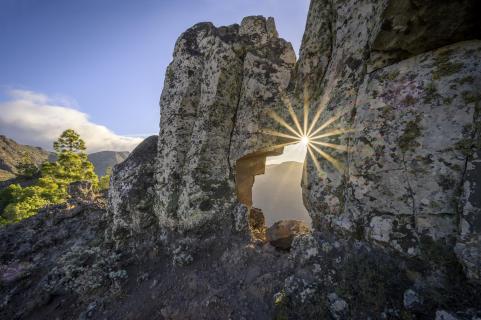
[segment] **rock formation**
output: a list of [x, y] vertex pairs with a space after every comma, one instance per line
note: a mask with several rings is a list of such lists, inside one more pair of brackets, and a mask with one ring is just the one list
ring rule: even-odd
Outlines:
[[[173, 60], [169, 65], [161, 98], [160, 134], [145, 140], [124, 162], [114, 168], [107, 212], [98, 207], [86, 209], [82, 200], [64, 208], [54, 208], [0, 232], [3, 252], [1, 257], [0, 317], [5, 318], [35, 318], [35, 314], [64, 318], [131, 319], [477, 319], [481, 318], [480, 129], [481, 48], [478, 4], [475, 0], [443, 1], [369, 0], [312, 0], [298, 62], [290, 44], [278, 37], [272, 18], [246, 17], [239, 26], [215, 27], [209, 23], [199, 23], [182, 34], [176, 43]], [[332, 137], [329, 142], [348, 146], [348, 153], [325, 150], [341, 162], [337, 166], [319, 157], [321, 174], [311, 158], [306, 159], [302, 183], [304, 202], [313, 222], [313, 230], [293, 236], [289, 251], [277, 250], [261, 235], [264, 231], [262, 211], [252, 208], [252, 187], [255, 175], [264, 173], [266, 156], [281, 153], [286, 139], [265, 134], [265, 129], [278, 130], [281, 126], [272, 119], [272, 112], [289, 120], [289, 105], [300, 116], [306, 104], [311, 120], [321, 107], [319, 124], [335, 117], [335, 128], [354, 129], [349, 133]], [[44, 232], [51, 246], [34, 245], [40, 232]], [[86, 223], [69, 217], [76, 211], [88, 220], [96, 216], [97, 222]], [[12, 239], [18, 234], [27, 234], [16, 244]]]
[[[131, 242], [132, 245], [144, 244], [144, 246], [154, 246], [148, 239], [157, 239], [158, 235], [156, 231], [157, 222], [154, 214], [152, 211], [155, 195], [154, 184], [155, 186], [155, 180], [154, 176], [155, 172], [158, 136], [151, 136], [143, 141], [140, 145], [136, 147], [126, 160], [113, 168], [109, 191], [109, 208], [110, 218], [113, 223], [106, 233], [106, 237], [107, 241], [117, 241], [118, 245], [122, 243]], [[130, 241], [134, 239], [138, 241]]]
[[283, 111], [280, 92], [284, 92], [289, 83], [295, 62], [295, 55], [291, 45], [277, 35], [273, 20], [260, 17], [248, 17], [239, 25], [217, 28], [209, 23], [198, 24], [185, 32], [177, 41], [172, 62], [168, 68], [160, 103], [161, 107], [157, 177], [157, 200], [155, 212], [162, 226], [183, 232], [196, 231], [201, 228], [226, 227], [233, 224], [234, 218], [232, 213], [236, 203], [234, 172], [236, 161], [257, 151], [256, 158], [266, 155], [264, 148], [272, 147], [278, 140], [261, 134], [259, 129], [273, 126], [266, 113], [270, 109]]
[[337, 141], [350, 147], [348, 155], [332, 152], [346, 164], [343, 172], [336, 171], [326, 160], [321, 163], [325, 176], [319, 178], [312, 162], [308, 162], [308, 173], [304, 180], [305, 203], [318, 228], [356, 236], [374, 243], [392, 248], [407, 255], [425, 257], [425, 252], [432, 242], [443, 243], [451, 251], [455, 243], [460, 260], [465, 266], [467, 275], [476, 280], [480, 280], [479, 223], [472, 218], [477, 215], [472, 202], [475, 183], [466, 182], [476, 177], [467, 175], [467, 169], [476, 167], [479, 141], [481, 70], [481, 48], [480, 35], [480, 23], [473, 13], [480, 6], [473, 1], [412, 3], [408, 1], [347, 1], [343, 2], [313, 1], [311, 7], [298, 66], [297, 84], [308, 82], [308, 92], [298, 92], [311, 98], [313, 108], [324, 107], [319, 123], [340, 114], [339, 127], [354, 128], [354, 134], [342, 136]]
[[273, 224], [272, 226], [268, 228], [266, 233], [268, 242], [275, 247], [284, 250], [288, 250], [291, 248], [292, 242], [295, 237], [300, 235], [309, 233], [310, 229], [304, 222], [296, 220], [282, 220]]

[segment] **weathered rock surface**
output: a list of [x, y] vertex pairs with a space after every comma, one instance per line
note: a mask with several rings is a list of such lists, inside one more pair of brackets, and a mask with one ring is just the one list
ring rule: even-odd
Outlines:
[[[77, 192], [72, 194], [72, 204], [58, 205], [44, 209], [36, 215], [21, 222], [3, 227], [0, 231], [0, 319], [47, 319], [54, 312], [60, 319], [76, 319], [82, 310], [71, 304], [70, 301], [87, 299], [99, 292], [109, 292], [112, 279], [108, 273], [121, 270], [117, 265], [118, 255], [102, 246], [104, 232], [107, 224], [105, 208], [107, 203], [100, 198], [85, 204], [85, 197]], [[71, 191], [79, 189], [71, 187]], [[55, 311], [56, 307], [63, 306]]]
[[275, 223], [270, 227], [268, 228], [266, 233], [268, 242], [275, 247], [281, 249], [286, 250], [290, 249], [294, 237], [299, 235], [308, 233], [310, 229], [307, 224], [301, 221], [295, 220], [282, 220]]
[[320, 177], [312, 161], [308, 161], [308, 172], [303, 181], [305, 203], [316, 227], [325, 230], [332, 230], [394, 249], [407, 255], [427, 258], [430, 246], [436, 243], [445, 245], [450, 256], [456, 242], [456, 252], [469, 277], [475, 280], [479, 279], [479, 233], [478, 229], [479, 205], [473, 205], [473, 199], [481, 197], [474, 184], [465, 181], [475, 177], [466, 170], [475, 167], [479, 145], [479, 111], [481, 80], [481, 46], [479, 22], [471, 11], [480, 6], [475, 1], [414, 3], [409, 1], [318, 1], [312, 1], [295, 81], [308, 78], [308, 92], [297, 90], [298, 101], [302, 101], [306, 95], [312, 100], [312, 115], [319, 105], [324, 108], [319, 124], [336, 115], [341, 117], [334, 125], [338, 128], [353, 128], [354, 132], [329, 140], [350, 147], [347, 154], [325, 149], [344, 164], [336, 169], [330, 162], [320, 160], [323, 173]]
[[273, 20], [260, 17], [247, 17], [238, 25], [217, 28], [209, 23], [199, 23], [181, 35], [176, 44], [173, 61], [168, 68], [160, 103], [161, 111], [157, 175], [157, 198], [155, 210], [160, 225], [165, 228], [185, 232], [201, 232], [203, 228], [212, 231], [213, 227], [225, 227], [233, 224], [232, 212], [236, 202], [234, 173], [236, 161], [241, 157], [273, 145], [278, 140], [261, 134], [259, 130], [272, 122], [264, 113], [271, 108], [282, 110], [279, 92], [283, 92], [289, 83], [296, 58], [291, 44], [278, 37]]
[[469, 278], [481, 281], [481, 153], [479, 150], [479, 146], [481, 130], [478, 122], [478, 129], [475, 138], [478, 143], [478, 151], [472, 154], [468, 160], [466, 166], [465, 176], [461, 201], [461, 214], [459, 223], [458, 240], [455, 247], [455, 251], [461, 262], [464, 266], [467, 274]]
[[[400, 251], [413, 255], [417, 254], [423, 237], [452, 242], [458, 233], [460, 188], [465, 178], [467, 152], [472, 152], [466, 143], [472, 140], [473, 125], [481, 120], [477, 114], [475, 102], [468, 99], [476, 96], [477, 88], [481, 88], [481, 66], [474, 62], [481, 60], [481, 41], [475, 41], [456, 44], [410, 58], [371, 73], [359, 91], [354, 126], [357, 130], [353, 137], [350, 164], [350, 187], [353, 192], [344, 210], [355, 214], [356, 223], [365, 226], [365, 235], [378, 242], [387, 243]], [[446, 68], [456, 68], [438, 76]]]
[[107, 241], [115, 241], [118, 245], [128, 243], [133, 246], [143, 245], [146, 246], [153, 246], [152, 242], [160, 236], [157, 230], [158, 222], [153, 212], [153, 205], [155, 198], [155, 175], [158, 136], [151, 136], [143, 141], [140, 145], [136, 147], [127, 159], [113, 168], [109, 192], [109, 214], [112, 224], [106, 234]]
[[73, 205], [84, 204], [88, 204], [94, 202], [96, 198], [96, 194], [90, 181], [79, 181], [71, 183], [68, 187], [67, 191], [70, 197], [68, 203]]

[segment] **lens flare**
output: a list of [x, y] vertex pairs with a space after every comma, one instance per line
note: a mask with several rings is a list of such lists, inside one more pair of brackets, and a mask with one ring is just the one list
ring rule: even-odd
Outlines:
[[302, 136], [301, 141], [304, 146], [307, 146], [309, 143], [309, 137], [305, 136]]
[[354, 131], [349, 128], [331, 128], [343, 114], [334, 115], [322, 123], [317, 124], [321, 117], [321, 113], [325, 110], [327, 98], [325, 96], [318, 105], [315, 116], [309, 122], [309, 99], [305, 97], [303, 109], [303, 123], [301, 124], [287, 95], [281, 94], [282, 100], [286, 107], [293, 124], [289, 124], [288, 121], [272, 110], [268, 112], [269, 116], [289, 132], [283, 132], [267, 129], [260, 130], [265, 134], [276, 136], [287, 139], [292, 140], [292, 142], [287, 142], [286, 145], [300, 142], [307, 147], [308, 153], [314, 164], [318, 172], [322, 175], [322, 170], [319, 162], [317, 156], [321, 157], [328, 163], [341, 172], [345, 169], [343, 164], [325, 151], [324, 147], [330, 149], [334, 149], [340, 152], [348, 152], [348, 147], [344, 145], [335, 144], [325, 140]]

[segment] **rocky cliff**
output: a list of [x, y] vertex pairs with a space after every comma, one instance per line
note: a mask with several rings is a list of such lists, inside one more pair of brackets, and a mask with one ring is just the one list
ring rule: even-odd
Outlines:
[[[241, 24], [218, 28], [209, 23], [197, 24], [178, 37], [160, 101], [160, 135], [146, 139], [124, 162], [114, 168], [107, 212], [98, 205], [87, 209], [83, 200], [0, 231], [6, 253], [1, 255], [2, 295], [1, 314], [8, 318], [35, 318], [36, 314], [61, 318], [166, 319], [477, 319], [481, 316], [480, 251], [480, 128], [481, 48], [477, 1], [337, 0], [312, 0], [298, 62], [289, 43], [278, 37], [272, 18], [248, 17]], [[279, 154], [291, 140], [273, 132], [296, 126], [293, 113], [301, 120], [305, 109], [306, 118], [319, 126], [327, 121], [345, 134], [331, 135], [323, 157], [313, 154], [305, 160], [302, 183], [304, 203], [313, 221], [313, 230], [294, 237], [289, 250], [278, 250], [264, 240], [261, 211], [252, 208], [252, 187], [256, 175], [264, 173], [266, 156]], [[72, 230], [75, 224], [87, 229], [87, 236], [72, 232], [56, 240], [57, 228]], [[33, 245], [42, 229], [56, 251]], [[73, 212], [99, 220], [95, 225], [68, 218]], [[15, 234], [23, 234], [18, 246], [10, 240]]]
[[354, 134], [341, 136], [337, 141], [349, 147], [348, 155], [333, 152], [346, 166], [340, 173], [325, 161], [320, 163], [326, 175], [319, 178], [312, 162], [308, 162], [309, 170], [305, 178], [304, 193], [308, 210], [320, 229], [327, 229], [364, 239], [377, 245], [388, 247], [407, 255], [424, 257], [431, 242], [446, 245], [451, 252], [454, 246], [460, 262], [464, 264], [466, 274], [474, 280], [480, 280], [480, 230], [473, 194], [476, 184], [475, 174], [466, 175], [477, 167], [480, 144], [480, 127], [481, 49], [479, 20], [473, 14], [480, 5], [471, 1], [447, 2], [375, 1], [312, 1], [299, 63], [297, 81], [305, 81], [318, 87], [309, 87], [308, 94], [313, 101], [314, 108], [324, 108], [319, 123], [338, 115], [340, 126], [354, 129]]

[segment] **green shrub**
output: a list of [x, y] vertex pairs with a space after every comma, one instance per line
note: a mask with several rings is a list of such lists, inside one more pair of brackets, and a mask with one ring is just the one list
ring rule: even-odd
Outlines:
[[101, 176], [99, 180], [99, 190], [104, 191], [109, 189], [110, 181], [110, 179], [112, 172], [111, 166], [106, 169], [105, 175]]

